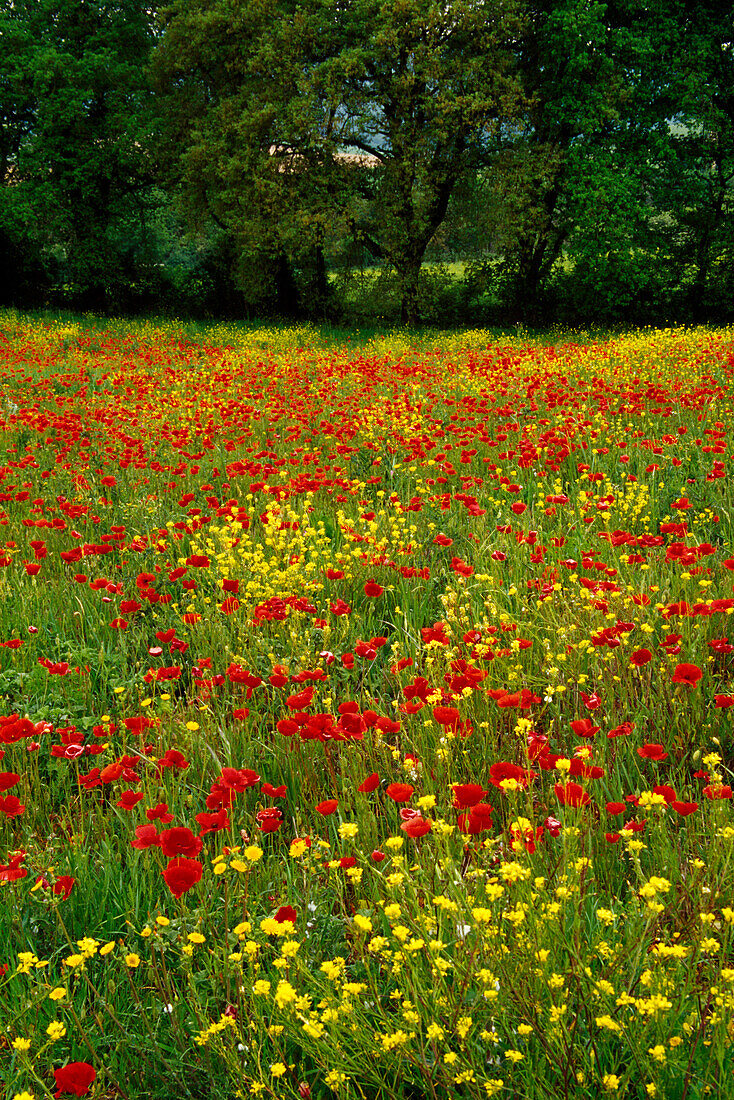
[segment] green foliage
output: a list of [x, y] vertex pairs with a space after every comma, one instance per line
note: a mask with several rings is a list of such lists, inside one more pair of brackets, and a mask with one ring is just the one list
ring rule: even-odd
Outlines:
[[[99, 0], [80, 5], [69, 0], [45, 0], [41, 3], [4, 3], [0, 12], [2, 34], [14, 43], [13, 54], [4, 52], [0, 104], [4, 124], [0, 163], [0, 179], [3, 183], [0, 220], [11, 256], [21, 250], [26, 239], [48, 264], [55, 262], [67, 287], [67, 297], [83, 305], [113, 308], [119, 304], [123, 286], [130, 281], [130, 270], [145, 250], [150, 174], [143, 161], [147, 138], [145, 114], [148, 97], [144, 72], [152, 39], [149, 9], [138, 0], [124, 0], [111, 6]], [[14, 258], [22, 282], [28, 282], [21, 260]]]
[[728, 294], [734, 275], [734, 238], [731, 232], [734, 209], [734, 58], [732, 54], [732, 32], [734, 25], [731, 10], [706, 0], [694, 3], [672, 0], [668, 6], [670, 24], [674, 29], [668, 40], [659, 35], [661, 64], [673, 60], [671, 71], [666, 73], [668, 93], [672, 99], [671, 125], [650, 186], [657, 207], [666, 217], [662, 229], [681, 274], [682, 304], [692, 318], [725, 312], [730, 316], [731, 300]]
[[542, 313], [542, 292], [552, 268], [580, 216], [577, 166], [587, 159], [622, 110], [632, 77], [625, 65], [631, 52], [629, 36], [612, 6], [580, 0], [544, 1], [527, 5], [527, 21], [519, 49], [518, 65], [527, 105], [519, 124], [506, 130], [493, 163], [495, 188], [501, 212], [496, 234], [512, 276], [505, 288], [507, 306], [526, 316], [528, 309]]
[[[176, 0], [163, 11], [137, 1], [0, 0], [0, 302], [27, 307], [58, 305], [109, 312], [156, 311], [196, 317], [279, 316], [455, 324], [498, 321], [730, 319], [734, 289], [734, 68], [732, 12], [713, 0], [609, 0], [513, 0], [500, 6], [491, 0], [356, 0], [345, 8], [335, 0]], [[466, 274], [435, 270], [459, 260]], [[380, 280], [356, 274], [377, 264]]]
[[[342, 317], [346, 323], [359, 325], [374, 319], [390, 324], [399, 324], [401, 316], [401, 284], [397, 273], [389, 269], [371, 269], [360, 274], [355, 273], [335, 284]], [[446, 265], [423, 266], [420, 273], [417, 289], [418, 312], [424, 324], [436, 326], [456, 325], [465, 322], [471, 314], [471, 285], [461, 274], [453, 271]]]
[[453, 187], [486, 139], [487, 128], [517, 111], [518, 87], [512, 74], [508, 38], [518, 28], [514, 10], [485, 3], [470, 5], [453, 0], [448, 6], [425, 0], [398, 4], [375, 0], [364, 0], [345, 11], [329, 0], [295, 11], [287, 5], [211, 5], [180, 0], [167, 13], [163, 38], [153, 64], [160, 88], [167, 94], [168, 170], [182, 179], [189, 206], [227, 226], [244, 252], [264, 254], [277, 272], [284, 254], [294, 266], [303, 266], [306, 253], [321, 250], [335, 228], [392, 265], [399, 280], [402, 320], [417, 318], [418, 277], [425, 250], [445, 216]]

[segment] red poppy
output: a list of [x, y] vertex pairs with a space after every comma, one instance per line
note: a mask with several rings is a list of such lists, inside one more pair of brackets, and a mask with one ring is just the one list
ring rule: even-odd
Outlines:
[[197, 860], [185, 858], [175, 858], [170, 860], [163, 872], [163, 877], [173, 895], [178, 899], [200, 881], [203, 873], [203, 867]]
[[663, 745], [656, 743], [647, 743], [637, 749], [637, 753], [641, 758], [656, 761], [662, 761], [667, 759], [668, 755], [663, 749]]
[[414, 787], [408, 784], [396, 783], [392, 783], [386, 789], [386, 793], [395, 803], [401, 803], [409, 801], [414, 791]]
[[370, 579], [364, 586], [365, 595], [369, 598], [377, 598], [383, 594], [384, 588], [375, 581]]
[[203, 844], [200, 838], [195, 836], [188, 827], [175, 827], [161, 832], [160, 837], [161, 850], [166, 857], [178, 856], [195, 857], [202, 851]]
[[589, 765], [583, 757], [576, 755], [571, 759], [571, 766], [569, 772], [569, 777], [576, 777], [580, 776], [585, 778], [592, 779], [602, 778], [605, 774], [605, 770], [600, 766]]
[[[500, 708], [514, 708], [527, 709], [533, 705], [541, 701], [540, 697], [531, 692], [529, 689], [524, 688], [517, 692], [511, 693], [504, 692], [498, 697], [495, 696], [496, 705]], [[492, 695], [492, 690], [487, 693]]]
[[516, 515], [520, 515], [524, 513], [527, 507], [525, 503], [519, 501], [515, 501], [511, 506], [511, 511]]
[[452, 784], [452, 788], [454, 796], [453, 808], [458, 809], [464, 809], [476, 806], [487, 792], [478, 784]]
[[12, 855], [8, 864], [4, 865], [0, 864], [0, 882], [5, 881], [12, 882], [25, 878], [28, 874], [28, 870], [20, 866], [26, 860], [26, 851], [21, 849]]
[[173, 815], [169, 811], [167, 803], [161, 802], [154, 806], [146, 809], [146, 818], [150, 821], [160, 820], [162, 824], [169, 824], [173, 819]]
[[670, 805], [676, 800], [677, 796], [675, 791], [670, 785], [657, 785], [653, 787], [653, 793], [656, 794], [661, 795], [665, 798], [666, 804]]
[[231, 767], [223, 767], [221, 775], [221, 782], [224, 787], [243, 793], [248, 789], [259, 783], [261, 778], [259, 774], [250, 769], [238, 769]]
[[452, 570], [459, 575], [470, 577], [474, 572], [474, 568], [459, 557], [453, 557], [451, 563]]
[[60, 897], [64, 901], [68, 899], [74, 886], [76, 881], [72, 876], [64, 875], [57, 878], [52, 888], [53, 894]]
[[629, 736], [632, 732], [634, 728], [634, 724], [630, 722], [626, 722], [609, 731], [607, 735], [608, 738], [616, 738], [622, 736]]
[[6, 818], [11, 819], [22, 815], [26, 809], [26, 805], [21, 803], [19, 799], [13, 795], [8, 795], [4, 797], [0, 797], [0, 813], [4, 814]]
[[271, 784], [266, 782], [262, 784], [261, 789], [262, 793], [268, 797], [280, 799], [285, 797], [287, 793], [287, 785], [282, 785], [276, 788]]
[[123, 719], [123, 724], [132, 735], [139, 736], [146, 730], [152, 727], [155, 723], [154, 719], [143, 716], [136, 716]]
[[312, 701], [314, 693], [314, 687], [308, 686], [298, 693], [290, 696], [286, 699], [286, 705], [293, 710], [300, 710], [309, 705]]
[[460, 721], [460, 717], [458, 709], [453, 707], [438, 705], [433, 708], [433, 717], [438, 724], [447, 727], [456, 727]]
[[423, 836], [432, 830], [432, 821], [429, 819], [425, 819], [419, 814], [402, 823], [401, 828], [408, 836], [415, 839]]
[[606, 810], [610, 815], [615, 816], [623, 814], [625, 811], [626, 807], [625, 803], [615, 802], [608, 802], [606, 805]]
[[493, 811], [491, 805], [484, 803], [479, 803], [469, 809], [469, 814], [460, 814], [457, 821], [460, 830], [464, 833], [471, 835], [477, 835], [492, 828], [493, 824], [492, 815]]
[[545, 830], [543, 826], [539, 826], [536, 830], [531, 826], [524, 829], [516, 828], [511, 828], [511, 834], [513, 839], [512, 846], [515, 851], [527, 851], [530, 855], [534, 854], [536, 848], [536, 844], [541, 842]]
[[323, 816], [328, 816], [334, 813], [338, 806], [338, 799], [324, 800], [316, 806], [316, 812]]
[[287, 921], [296, 924], [298, 914], [296, 909], [289, 905], [283, 905], [276, 912], [273, 919], [279, 923], [282, 923]]
[[358, 786], [357, 791], [360, 793], [371, 793], [380, 785], [380, 779], [378, 773], [374, 772], [369, 776]]
[[299, 731], [299, 724], [292, 719], [280, 719], [276, 724], [277, 731], [285, 736], [292, 737]]
[[690, 815], [698, 809], [699, 805], [697, 802], [685, 802], [674, 800], [670, 802], [671, 807], [680, 815], [685, 817]]
[[701, 669], [697, 666], [693, 664], [684, 663], [678, 664], [672, 678], [672, 683], [683, 683], [695, 687], [701, 679], [703, 674]]
[[0, 772], [0, 793], [2, 793], [14, 786], [20, 782], [20, 775], [12, 772]]
[[199, 836], [203, 836], [210, 832], [217, 832], [226, 830], [231, 827], [226, 807], [214, 812], [202, 812], [196, 815], [196, 820], [200, 827]]
[[552, 816], [548, 816], [545, 820], [544, 827], [548, 832], [551, 837], [558, 837], [562, 829], [562, 824], [559, 820]]
[[585, 806], [589, 804], [591, 800], [589, 794], [585, 791], [581, 785], [573, 782], [569, 782], [565, 784], [554, 784], [554, 791], [560, 803], [565, 806], [569, 806], [575, 808]]
[[715, 706], [718, 708], [723, 708], [725, 709], [734, 706], [734, 695], [716, 694], [714, 697]]
[[121, 796], [115, 804], [117, 807], [127, 811], [132, 811], [139, 802], [145, 797], [143, 792], [136, 792], [132, 790], [126, 790], [122, 792]]
[[57, 1090], [55, 1095], [57, 1099], [64, 1094], [78, 1096], [85, 1096], [96, 1078], [96, 1070], [89, 1064], [85, 1062], [72, 1062], [53, 1071]]
[[277, 831], [281, 827], [283, 820], [283, 815], [281, 810], [277, 807], [270, 807], [257, 812], [256, 817], [257, 825], [261, 832], [266, 833], [271, 833]]
[[732, 790], [731, 786], [725, 785], [716, 786], [708, 785], [703, 788], [703, 792], [708, 799], [713, 800], [725, 800], [732, 799]]
[[532, 732], [528, 734], [527, 741], [529, 758], [532, 760], [538, 760], [548, 753], [548, 737], [543, 734], [539, 734]]
[[138, 825], [135, 830], [136, 838], [131, 841], [131, 846], [138, 850], [148, 850], [151, 846], [160, 846], [160, 836], [155, 825], [150, 823]]
[[514, 779], [524, 788], [537, 775], [533, 771], [527, 770], [516, 764], [508, 762], [498, 762], [490, 766], [489, 773], [490, 782], [499, 789], [503, 780], [508, 779]]
[[183, 754], [178, 750], [169, 748], [157, 762], [156, 766], [159, 770], [166, 769], [175, 769], [181, 771], [186, 770], [190, 765]]
[[125, 768], [121, 764], [114, 762], [102, 769], [99, 777], [101, 782], [105, 784], [116, 781], [122, 774]]
[[636, 667], [641, 667], [652, 660], [652, 654], [650, 650], [645, 648], [641, 648], [633, 652], [630, 657], [630, 664]]
[[601, 727], [593, 724], [592, 720], [588, 718], [574, 720], [570, 723], [573, 731], [577, 736], [588, 738], [593, 738], [595, 734]]

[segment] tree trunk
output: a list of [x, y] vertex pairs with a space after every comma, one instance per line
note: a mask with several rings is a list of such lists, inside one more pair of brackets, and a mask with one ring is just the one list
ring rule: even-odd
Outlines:
[[276, 311], [280, 317], [291, 319], [297, 318], [299, 314], [299, 308], [298, 291], [290, 262], [285, 253], [282, 251], [277, 254], [275, 261], [275, 275]]
[[314, 301], [309, 304], [309, 311], [319, 318], [327, 317], [330, 297], [330, 291], [326, 261], [322, 242], [317, 242], [314, 247]]
[[541, 300], [544, 286], [552, 267], [559, 255], [565, 238], [565, 233], [553, 226], [553, 219], [561, 188], [561, 170], [559, 170], [552, 186], [546, 189], [541, 199], [535, 201], [542, 209], [542, 217], [539, 225], [534, 232], [520, 239], [518, 246], [518, 276], [516, 286], [514, 307], [521, 315], [517, 319], [537, 322], [541, 320], [542, 308]]
[[400, 325], [411, 327], [415, 326], [420, 322], [419, 309], [419, 279], [422, 263], [422, 257], [411, 256], [398, 269], [398, 274], [400, 290]]
[[727, 187], [729, 180], [724, 178], [722, 157], [718, 155], [714, 160], [718, 184], [714, 205], [702, 224], [696, 251], [696, 275], [689, 293], [689, 306], [693, 320], [700, 323], [706, 320], [705, 298], [708, 280], [713, 258], [712, 253], [717, 234], [721, 228]]

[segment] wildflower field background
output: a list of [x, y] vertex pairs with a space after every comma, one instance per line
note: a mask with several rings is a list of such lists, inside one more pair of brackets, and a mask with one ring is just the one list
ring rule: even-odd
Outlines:
[[734, 330], [648, 330], [603, 341], [560, 335], [554, 343], [475, 332], [414, 338], [405, 333], [342, 344], [311, 329], [211, 330], [186, 337], [182, 327], [37, 321], [6, 313], [0, 320], [0, 1052], [2, 1097], [191, 1098], [510, 1098], [733, 1096], [734, 914], [732, 771], [734, 552], [729, 451], [733, 420]]

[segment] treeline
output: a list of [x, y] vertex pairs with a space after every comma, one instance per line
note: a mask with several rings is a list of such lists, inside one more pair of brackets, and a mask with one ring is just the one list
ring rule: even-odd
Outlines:
[[734, 319], [734, 15], [720, 0], [211, 0], [175, 0], [165, 8], [140, 0], [0, 0], [0, 304], [23, 308], [53, 306], [108, 312], [154, 311], [207, 316], [282, 315], [413, 322], [641, 322]]

